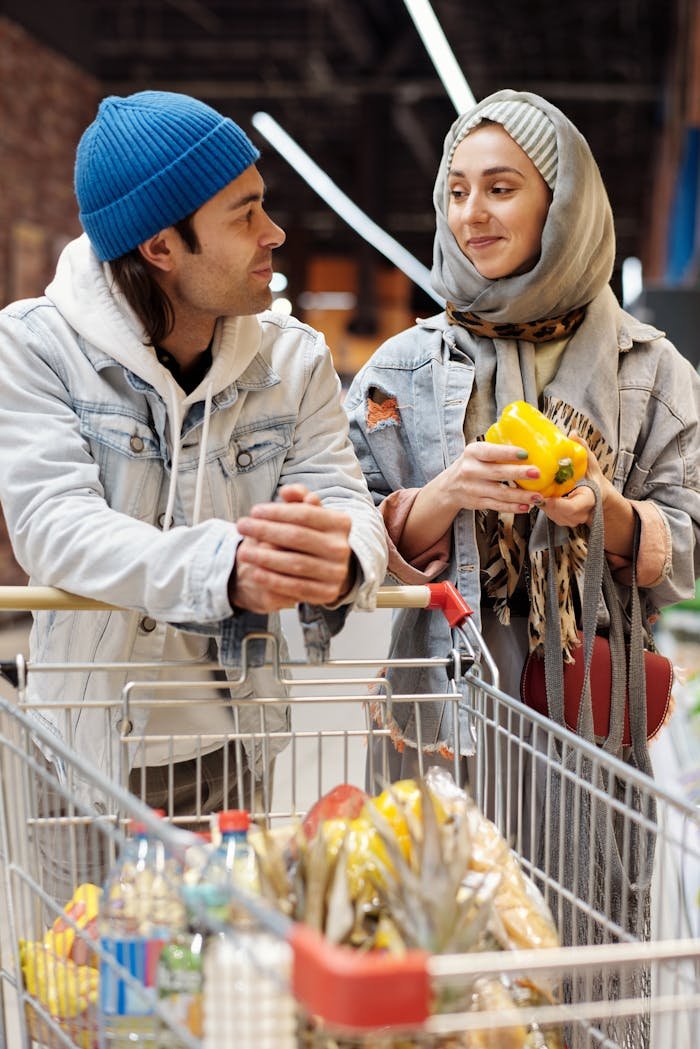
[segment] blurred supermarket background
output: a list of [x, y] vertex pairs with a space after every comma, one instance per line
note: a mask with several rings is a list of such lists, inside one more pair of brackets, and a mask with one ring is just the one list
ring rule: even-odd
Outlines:
[[[560, 106], [586, 134], [601, 167], [616, 217], [617, 255], [613, 285], [627, 307], [662, 327], [694, 365], [700, 362], [700, 8], [698, 0], [547, 0], [489, 0], [435, 0], [432, 8], [462, 72], [460, 83], [443, 82], [431, 57], [428, 15], [416, 0], [177, 0], [66, 0], [51, 12], [41, 0], [3, 0], [0, 13], [0, 304], [43, 292], [62, 246], [79, 231], [71, 180], [75, 144], [103, 95], [152, 88], [189, 92], [237, 119], [261, 149], [269, 210], [289, 235], [277, 258], [275, 296], [288, 299], [294, 313], [325, 332], [339, 372], [346, 382], [382, 340], [436, 309], [423, 280], [432, 257], [432, 187], [443, 138], [455, 114], [455, 96], [467, 89], [478, 99], [502, 87], [534, 90]], [[679, 709], [665, 740], [656, 745], [657, 771], [700, 803], [700, 610], [692, 603], [665, 616], [659, 633], [688, 676], [677, 695]], [[336, 653], [382, 654], [388, 630], [387, 614], [377, 614], [381, 629], [357, 615], [338, 641]], [[26, 646], [27, 617], [0, 610], [2, 655], [10, 655]], [[24, 583], [0, 520], [0, 584]], [[333, 198], [324, 175], [337, 187]]]

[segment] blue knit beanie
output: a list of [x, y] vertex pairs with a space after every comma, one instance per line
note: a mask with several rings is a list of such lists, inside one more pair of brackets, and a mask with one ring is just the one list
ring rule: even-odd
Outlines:
[[75, 190], [80, 210], [80, 221], [101, 261], [116, 259], [165, 227], [171, 226], [196, 210], [258, 159], [260, 154], [241, 128], [232, 120], [192, 97], [171, 92], [145, 91], [126, 97], [110, 96], [101, 101], [96, 119], [85, 131], [78, 145], [75, 169]]

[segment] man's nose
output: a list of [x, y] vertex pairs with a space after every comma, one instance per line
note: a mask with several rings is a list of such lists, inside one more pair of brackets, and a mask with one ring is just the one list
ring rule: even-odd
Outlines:
[[260, 241], [266, 246], [274, 249], [283, 245], [286, 239], [285, 231], [279, 226], [266, 214], [265, 217], [267, 222]]

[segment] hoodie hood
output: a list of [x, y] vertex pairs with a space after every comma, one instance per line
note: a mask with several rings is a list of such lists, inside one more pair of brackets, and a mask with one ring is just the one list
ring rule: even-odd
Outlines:
[[83, 235], [68, 244], [60, 256], [54, 278], [46, 289], [46, 294], [65, 319], [85, 341], [102, 351], [150, 385], [171, 405], [174, 392], [181, 407], [203, 399], [209, 386], [212, 395], [216, 395], [240, 377], [260, 349], [262, 334], [261, 324], [255, 315], [219, 319], [217, 323], [212, 346], [212, 367], [200, 385], [188, 395], [178, 386], [168, 369], [160, 364], [140, 322], [113, 281], [109, 264], [99, 261], [87, 236]]
[[188, 406], [201, 400], [205, 401], [192, 523], [199, 523], [205, 462], [213, 397], [237, 380], [254, 359], [261, 345], [262, 329], [257, 316], [222, 318], [217, 322], [212, 347], [212, 366], [198, 387], [186, 395], [168, 369], [161, 365], [153, 348], [148, 343], [143, 327], [114, 282], [109, 264], [100, 262], [85, 234], [68, 244], [61, 254], [54, 279], [46, 290], [46, 295], [65, 319], [85, 341], [107, 355], [154, 388], [167, 405], [172, 457], [167, 503], [164, 518], [164, 531], [169, 528], [173, 520], [180, 455], [182, 424]]

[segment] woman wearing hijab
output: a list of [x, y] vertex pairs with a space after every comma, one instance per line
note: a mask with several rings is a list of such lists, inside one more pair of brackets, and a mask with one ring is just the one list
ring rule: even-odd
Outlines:
[[[659, 332], [623, 311], [609, 286], [615, 251], [612, 213], [600, 173], [585, 139], [559, 109], [534, 94], [504, 90], [490, 96], [456, 120], [448, 133], [433, 195], [437, 221], [431, 284], [446, 301], [446, 310], [385, 342], [356, 377], [346, 401], [354, 444], [390, 538], [389, 573], [402, 584], [453, 581], [470, 606], [500, 670], [502, 691], [518, 696], [522, 668], [529, 651], [543, 650], [548, 519], [556, 524], [556, 564], [563, 657], [575, 647], [594, 493], [581, 486], [566, 496], [544, 499], [511, 483], [520, 478], [536, 479], [538, 471], [523, 449], [485, 443], [482, 437], [507, 404], [520, 399], [538, 407], [567, 434], [577, 433], [588, 447], [588, 475], [600, 488], [604, 518], [605, 552], [623, 603], [627, 600], [635, 530], [639, 528], [636, 575], [646, 615], [693, 594], [700, 561], [700, 505], [698, 453], [699, 380], [690, 365]], [[439, 705], [421, 704], [420, 733], [413, 705], [393, 706], [391, 728], [399, 745], [389, 764], [392, 779], [416, 772], [416, 738], [429, 755], [451, 750], [454, 741], [451, 721]], [[448, 625], [434, 613], [412, 609], [395, 612], [390, 655], [447, 655], [452, 647]], [[421, 693], [447, 690], [444, 671], [424, 668], [393, 673], [396, 690]], [[462, 732], [461, 751], [469, 751], [468, 733]]]

